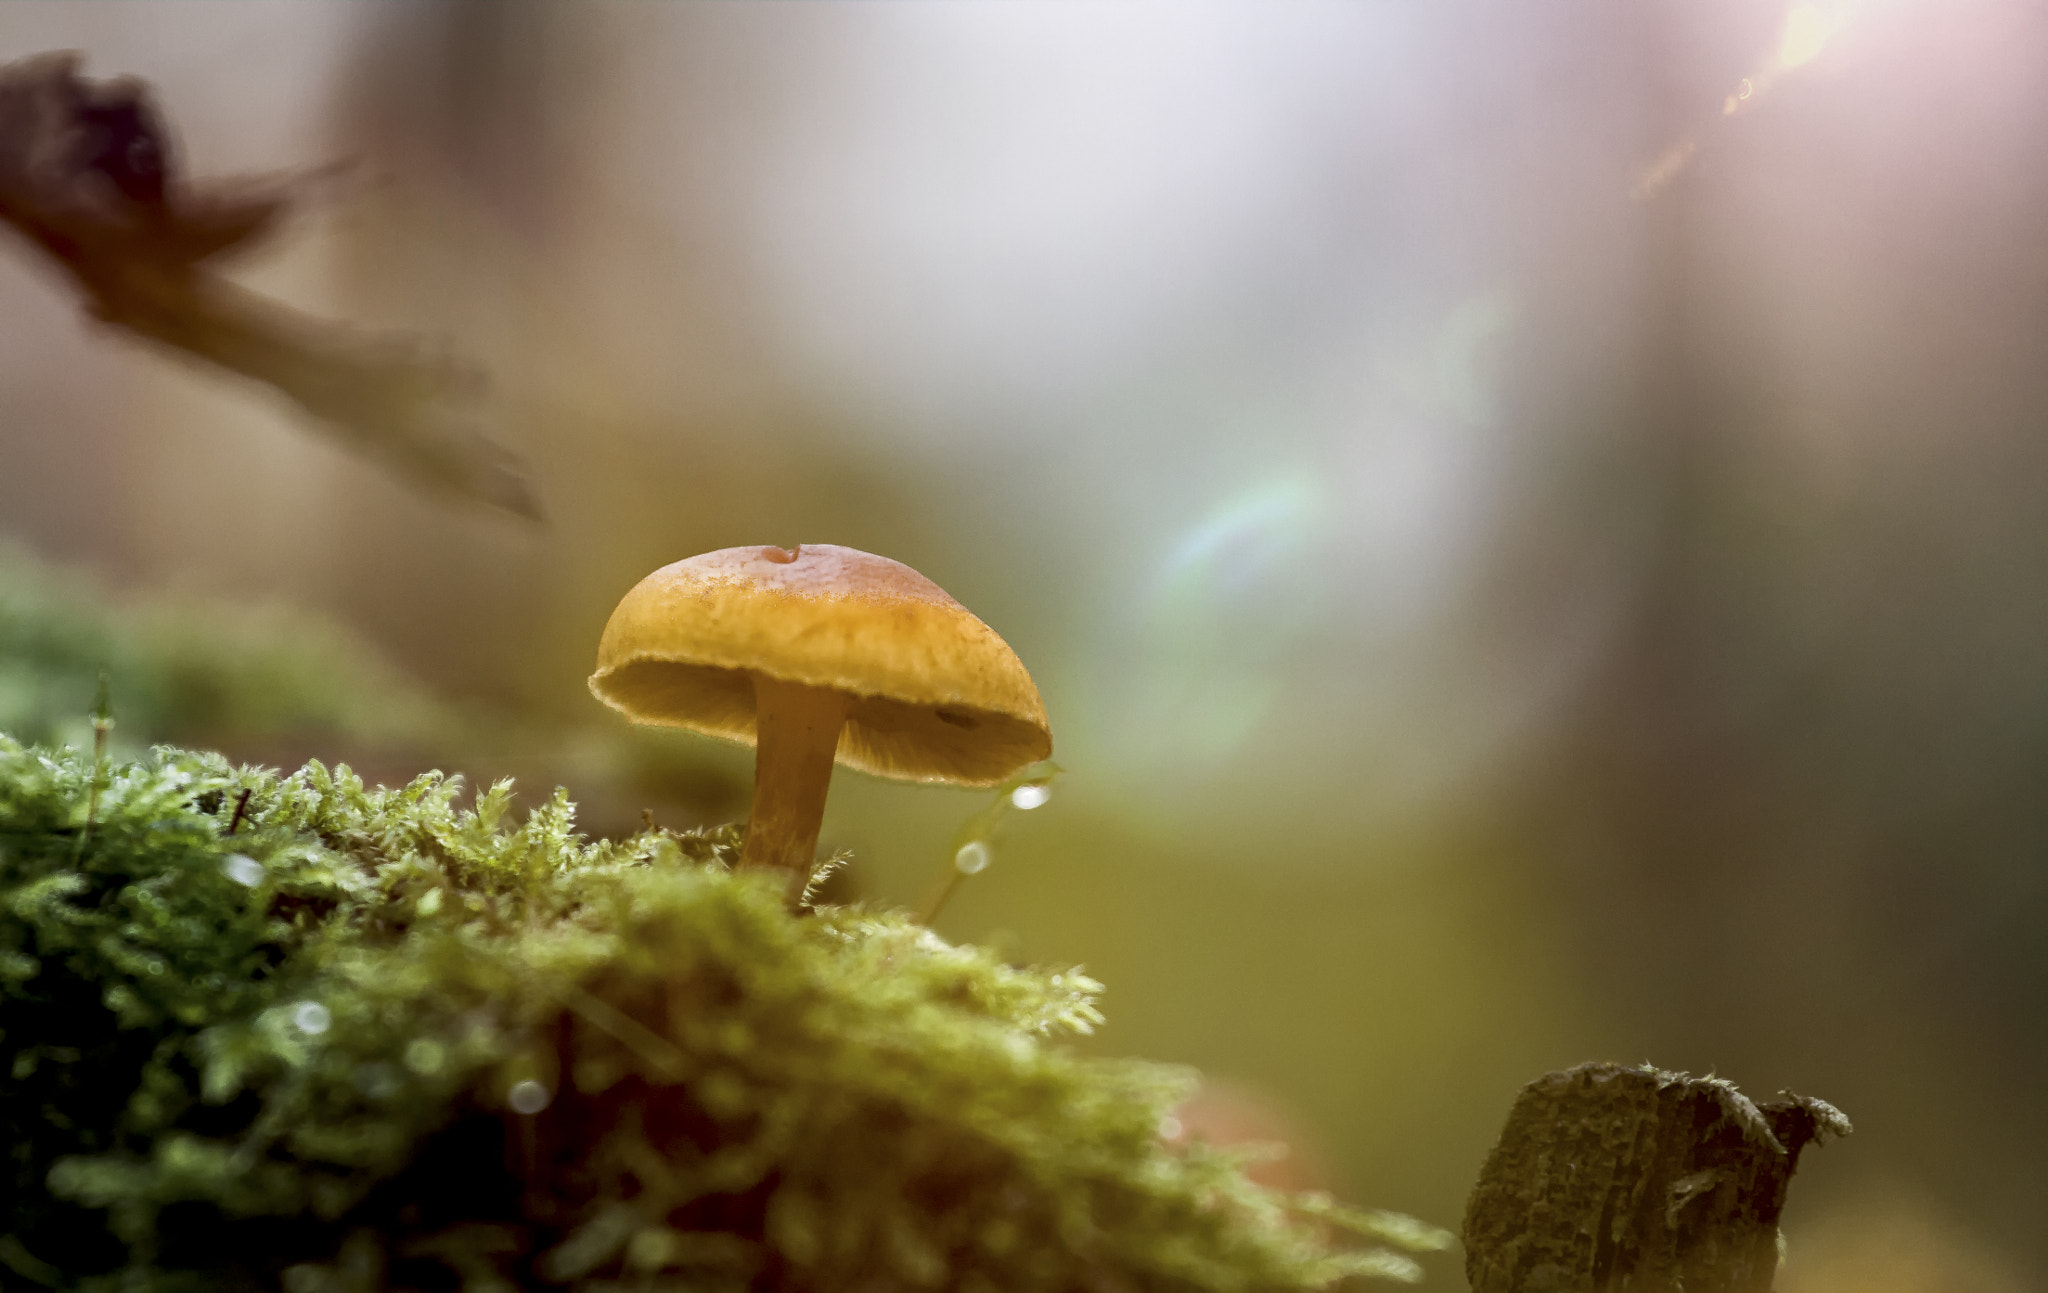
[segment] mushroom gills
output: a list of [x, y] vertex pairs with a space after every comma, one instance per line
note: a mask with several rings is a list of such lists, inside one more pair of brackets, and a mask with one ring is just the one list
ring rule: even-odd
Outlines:
[[[972, 786], [995, 786], [1020, 766], [1048, 757], [1051, 743], [1041, 727], [1015, 716], [950, 700], [938, 705], [849, 693], [838, 760], [861, 772], [897, 779]], [[663, 660], [639, 660], [618, 667], [605, 677], [606, 692], [632, 711], [640, 714], [689, 713], [688, 722], [645, 717], [638, 721], [687, 726], [699, 732], [749, 744], [756, 741], [757, 671]]]

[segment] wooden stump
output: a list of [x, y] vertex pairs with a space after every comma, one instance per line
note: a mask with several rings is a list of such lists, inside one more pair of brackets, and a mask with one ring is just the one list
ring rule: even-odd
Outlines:
[[1470, 1197], [1464, 1225], [1467, 1276], [1477, 1293], [1769, 1293], [1778, 1260], [1778, 1220], [1800, 1152], [1807, 1145], [1850, 1132], [1849, 1120], [1823, 1100], [1788, 1094], [1758, 1106], [1725, 1080], [1595, 1062], [1547, 1075], [1524, 1087]]

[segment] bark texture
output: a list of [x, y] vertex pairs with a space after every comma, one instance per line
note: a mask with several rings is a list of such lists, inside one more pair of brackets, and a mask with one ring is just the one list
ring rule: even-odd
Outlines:
[[1755, 1104], [1726, 1080], [1594, 1062], [1544, 1076], [1522, 1089], [1469, 1201], [1464, 1226], [1467, 1276], [1475, 1293], [1770, 1293], [1778, 1257], [1778, 1221], [1800, 1153], [1806, 1145], [1849, 1133], [1849, 1121], [1825, 1101], [1783, 1092], [1776, 1101]]

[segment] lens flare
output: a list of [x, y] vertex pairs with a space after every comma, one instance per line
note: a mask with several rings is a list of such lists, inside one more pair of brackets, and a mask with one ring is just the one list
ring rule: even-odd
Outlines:
[[1312, 481], [1296, 476], [1262, 483], [1223, 502], [1188, 529], [1169, 551], [1143, 601], [1137, 682], [1129, 698], [1136, 707], [1128, 730], [1159, 750], [1211, 759], [1227, 756], [1258, 726], [1279, 691], [1284, 658], [1324, 604], [1314, 588], [1315, 552], [1326, 540], [1324, 491]]
[[1802, 3], [1794, 6], [1787, 15], [1779, 44], [1776, 61], [1779, 70], [1789, 70], [1803, 66], [1819, 56], [1841, 17], [1844, 6], [1837, 6], [1832, 9], [1816, 3]]
[[[1787, 9], [1775, 50], [1759, 60], [1759, 67], [1738, 79], [1721, 103], [1719, 116], [1726, 117], [1749, 111], [1764, 99], [1782, 75], [1813, 65], [1861, 7], [1864, 0], [1801, 0]], [[1699, 138], [1694, 134], [1681, 138], [1666, 148], [1641, 172], [1632, 188], [1632, 196], [1643, 200], [1654, 196], [1686, 169], [1699, 149]]]

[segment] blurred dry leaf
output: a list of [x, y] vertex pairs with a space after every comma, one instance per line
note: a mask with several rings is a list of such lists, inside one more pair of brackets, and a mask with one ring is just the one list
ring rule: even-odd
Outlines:
[[274, 387], [358, 449], [391, 465], [420, 486], [539, 520], [538, 503], [517, 459], [478, 428], [482, 377], [470, 368], [430, 353], [413, 337], [361, 334], [248, 292], [206, 268], [208, 262], [255, 244], [272, 230], [307, 177], [191, 185], [175, 174], [167, 131], [144, 84], [130, 78], [93, 83], [79, 75], [79, 54], [55, 51], [0, 66], [0, 216], [64, 268], [96, 319]]

